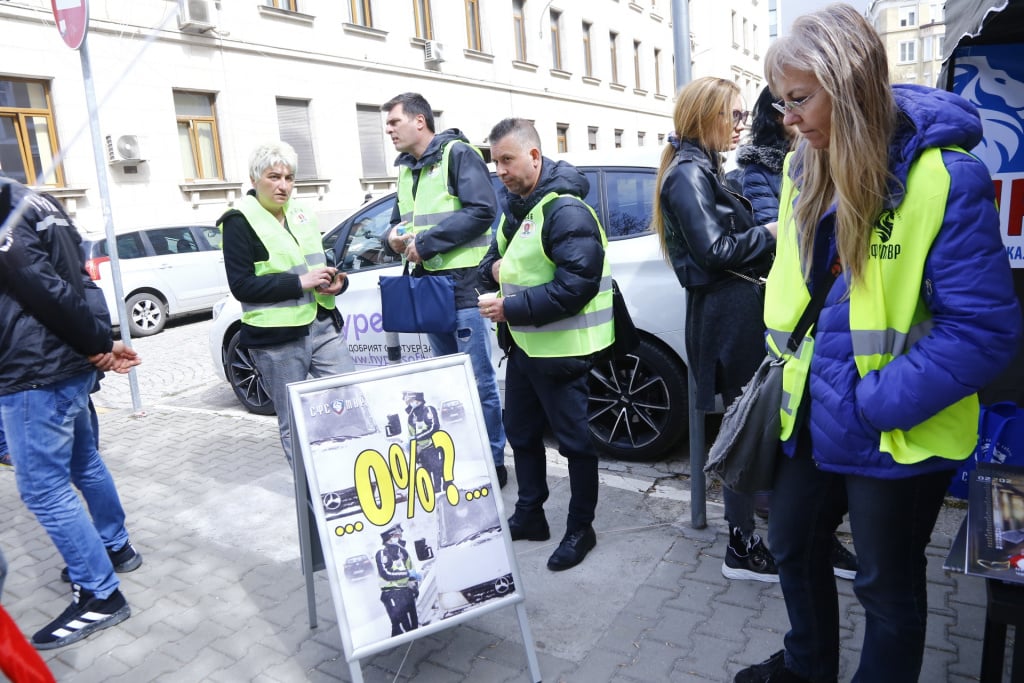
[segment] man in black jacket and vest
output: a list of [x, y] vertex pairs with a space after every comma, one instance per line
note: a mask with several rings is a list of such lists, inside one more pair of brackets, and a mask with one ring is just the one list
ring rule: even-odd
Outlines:
[[479, 272], [485, 285], [500, 285], [500, 298], [480, 302], [481, 314], [494, 322], [507, 325], [511, 340], [505, 386], [505, 427], [513, 453], [519, 489], [515, 512], [508, 522], [512, 540], [546, 541], [551, 535], [542, 506], [547, 499], [545, 431], [549, 426], [558, 442], [560, 454], [567, 459], [571, 492], [565, 535], [546, 565], [554, 572], [577, 566], [597, 543], [593, 523], [598, 496], [598, 462], [590, 440], [587, 416], [588, 392], [587, 380], [594, 356], [610, 346], [614, 340], [611, 275], [606, 252], [606, 238], [592, 209], [583, 200], [590, 186], [585, 176], [571, 165], [542, 157], [538, 133], [530, 122], [516, 118], [500, 121], [490, 132], [491, 150], [498, 176], [506, 188], [506, 212]]

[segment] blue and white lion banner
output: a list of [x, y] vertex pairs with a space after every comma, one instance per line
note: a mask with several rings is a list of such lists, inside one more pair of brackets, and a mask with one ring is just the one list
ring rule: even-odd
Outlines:
[[953, 55], [955, 65], [953, 91], [966, 98], [978, 108], [984, 128], [984, 139], [972, 152], [987, 165], [993, 177], [1000, 214], [1003, 239], [1012, 268], [1024, 268], [1024, 153], [1024, 53], [1019, 45], [1002, 44], [958, 48]]

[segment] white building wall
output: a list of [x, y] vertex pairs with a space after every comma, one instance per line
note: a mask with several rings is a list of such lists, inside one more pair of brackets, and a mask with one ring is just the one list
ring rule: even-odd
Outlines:
[[[222, 0], [213, 4], [217, 30], [199, 35], [179, 32], [175, 0], [110, 0], [92, 3], [88, 46], [95, 91], [101, 104], [97, 123], [102, 136], [139, 135], [145, 162], [136, 166], [109, 166], [110, 209], [116, 226], [215, 220], [248, 187], [247, 155], [258, 142], [279, 137], [275, 97], [308, 100], [318, 177], [297, 190], [318, 209], [327, 228], [361, 203], [367, 190], [384, 191], [388, 186], [363, 177], [355, 105], [377, 106], [402, 91], [420, 91], [441, 114], [438, 128], [459, 127], [473, 143], [483, 143], [493, 123], [510, 115], [535, 120], [545, 153], [556, 152], [556, 124], [568, 124], [568, 151], [587, 149], [589, 127], [598, 128], [598, 149], [613, 148], [615, 130], [622, 130], [622, 147], [635, 147], [641, 131], [655, 161], [659, 134], [670, 132], [674, 75], [670, 0], [526, 1], [527, 59], [514, 63], [512, 0], [482, 0], [482, 51], [468, 51], [463, 0], [432, 0], [434, 38], [443, 45], [445, 60], [440, 66], [424, 64], [422, 41], [415, 38], [411, 0], [373, 0], [373, 29], [351, 26], [348, 1], [298, 0], [299, 13], [276, 11], [255, 0]], [[54, 25], [49, 0], [8, 0], [0, 4], [0, 75], [49, 81], [56, 132], [65, 150], [63, 165], [67, 187], [57, 190], [84, 229], [103, 229], [79, 54], [64, 46]], [[751, 104], [763, 82], [760, 63], [767, 44], [767, 4], [762, 0], [731, 0], [718, 6], [691, 2], [694, 74], [735, 78]], [[214, 93], [224, 180], [185, 184], [178, 144], [173, 97], [174, 89]], [[732, 42], [728, 17], [732, 6], [758, 26], [757, 45]], [[549, 9], [561, 11], [562, 70], [552, 71]], [[582, 22], [591, 23], [593, 78], [584, 78]], [[609, 32], [618, 32], [618, 83], [611, 83]], [[633, 41], [640, 41], [640, 83], [634, 78]], [[661, 51], [660, 84], [654, 84], [654, 49]], [[386, 159], [396, 156], [389, 143]]]

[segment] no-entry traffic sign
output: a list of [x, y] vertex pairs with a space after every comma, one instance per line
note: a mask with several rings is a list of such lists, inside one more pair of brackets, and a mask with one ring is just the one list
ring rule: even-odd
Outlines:
[[65, 43], [72, 49], [80, 48], [85, 38], [88, 28], [88, 0], [51, 0], [52, 9], [58, 30]]

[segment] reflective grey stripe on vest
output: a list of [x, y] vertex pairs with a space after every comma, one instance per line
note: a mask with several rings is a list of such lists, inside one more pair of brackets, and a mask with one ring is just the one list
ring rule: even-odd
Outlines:
[[[527, 326], [511, 325], [515, 330], [527, 333], [565, 331], [583, 329], [595, 327], [613, 320], [613, 307], [609, 307], [586, 313], [580, 313], [564, 319], [555, 321], [539, 326]], [[502, 284], [503, 297], [513, 296], [522, 291], [531, 288], [528, 286], [508, 284]], [[599, 291], [595, 298], [604, 292], [611, 291], [612, 277], [610, 275], [602, 277]]]
[[429, 214], [417, 214], [414, 219], [414, 226], [431, 226], [436, 225], [456, 213], [456, 211], [443, 211]]
[[304, 255], [304, 259], [307, 265], [307, 269], [310, 266], [321, 266], [326, 264], [326, 255], [322, 250], [320, 251]]
[[929, 333], [934, 326], [934, 321], [930, 318], [915, 325], [906, 333], [901, 333], [893, 329], [868, 331], [864, 330], [851, 331], [853, 351], [855, 356], [885, 355], [890, 354], [893, 358], [901, 355], [911, 346]]
[[[789, 354], [788, 345], [789, 339], [793, 334], [781, 330], [769, 329], [768, 334], [774, 343], [775, 347], [785, 354]], [[789, 407], [792, 394], [784, 388], [782, 395], [781, 409], [789, 415], [794, 414]], [[806, 350], [808, 342], [806, 336], [801, 342], [797, 349], [796, 353], [792, 354], [793, 358], [800, 359]], [[774, 357], [774, 351], [770, 351]]]
[[303, 295], [299, 298], [283, 301], [271, 303], [251, 303], [241, 302], [242, 312], [253, 312], [265, 310], [289, 308], [307, 305], [314, 302], [315, 298], [312, 291], [304, 291]]
[[400, 214], [400, 216], [401, 220], [407, 222], [411, 220], [412, 220], [414, 215], [412, 211], [411, 211], [404, 213]]

